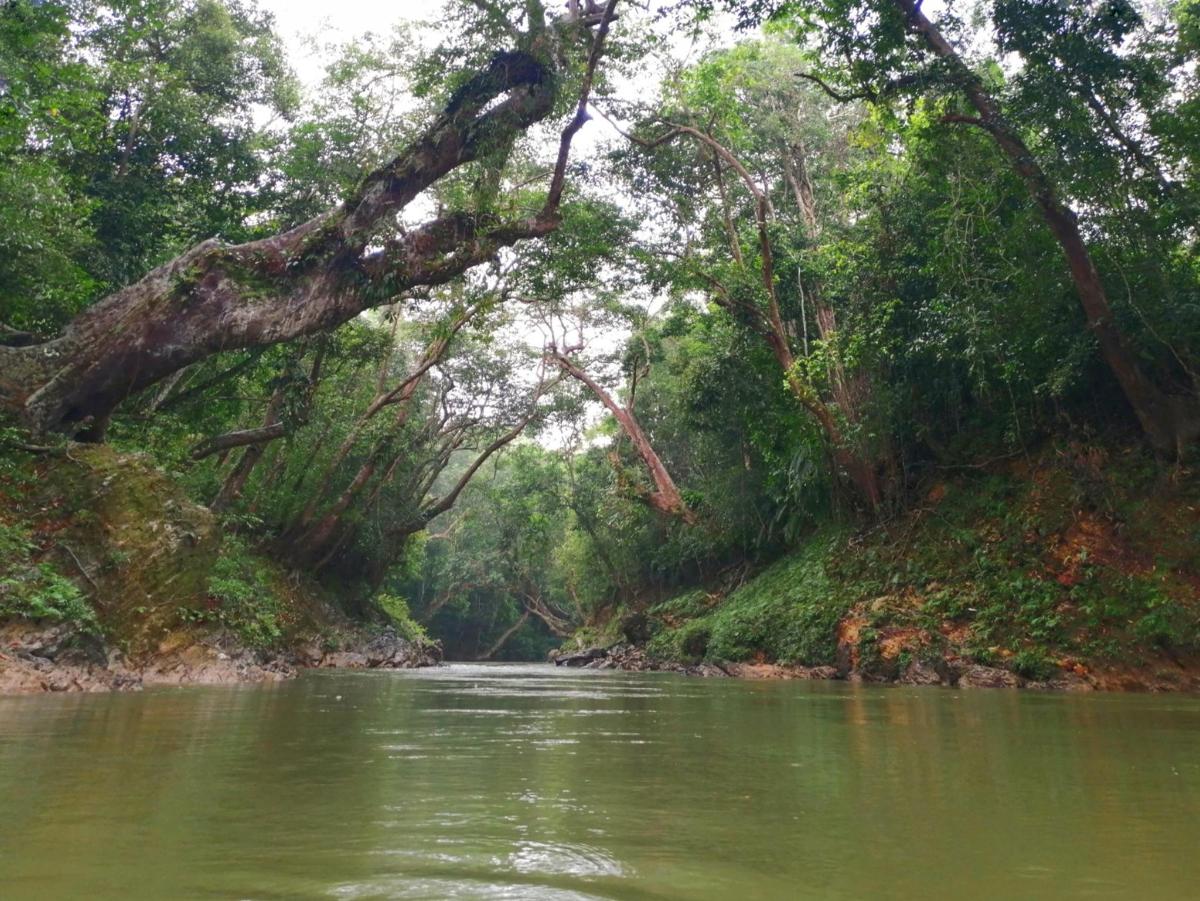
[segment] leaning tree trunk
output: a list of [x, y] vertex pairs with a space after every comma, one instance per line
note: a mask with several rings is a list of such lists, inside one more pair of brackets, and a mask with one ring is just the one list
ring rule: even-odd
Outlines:
[[383, 249], [371, 249], [377, 233], [417, 196], [454, 169], [477, 158], [502, 137], [520, 133], [552, 112], [557, 79], [550, 63], [527, 52], [503, 52], [459, 89], [428, 129], [394, 160], [368, 175], [346, 202], [289, 231], [247, 244], [228, 245], [211, 238], [78, 315], [58, 339], [27, 347], [0, 347], [0, 404], [15, 412], [36, 432], [58, 430], [100, 438], [109, 415], [120, 401], [186, 366], [225, 350], [265, 346], [330, 329], [416, 286], [442, 284], [521, 239], [543, 236], [558, 226], [557, 198], [532, 219], [488, 226], [461, 212], [444, 216], [387, 241]]
[[946, 38], [921, 9], [919, 0], [893, 0], [909, 27], [950, 68], [979, 117], [947, 117], [978, 126], [989, 132], [1026, 186], [1066, 258], [1088, 326], [1097, 339], [1104, 360], [1115, 377], [1149, 441], [1159, 450], [1179, 452], [1200, 434], [1200, 407], [1193, 396], [1167, 395], [1143, 373], [1115, 321], [1105, 288], [1079, 230], [1077, 214], [1059, 198], [1057, 190], [1017, 131], [1005, 121], [996, 102]]
[[500, 637], [485, 651], [478, 655], [477, 660], [481, 661], [490, 660], [529, 619], [531, 614], [529, 610], [524, 610], [522, 614], [515, 623], [502, 633]]
[[587, 387], [611, 413], [630, 440], [646, 468], [654, 485], [654, 490], [645, 492], [641, 495], [648, 505], [662, 514], [678, 518], [689, 524], [697, 523], [696, 513], [688, 506], [670, 474], [631, 410], [623, 407], [601, 386], [562, 352], [552, 348], [549, 355], [563, 371]]

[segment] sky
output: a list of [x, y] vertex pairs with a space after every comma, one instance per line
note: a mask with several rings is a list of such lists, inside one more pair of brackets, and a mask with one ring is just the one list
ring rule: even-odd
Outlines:
[[259, 6], [275, 14], [279, 32], [285, 41], [293, 65], [299, 77], [308, 85], [314, 84], [320, 76], [320, 66], [308, 53], [303, 44], [303, 37], [316, 35], [325, 40], [344, 38], [370, 31], [387, 33], [394, 23], [404, 19], [419, 20], [433, 15], [440, 5], [436, 0], [337, 0], [336, 4], [323, 0], [259, 0]]

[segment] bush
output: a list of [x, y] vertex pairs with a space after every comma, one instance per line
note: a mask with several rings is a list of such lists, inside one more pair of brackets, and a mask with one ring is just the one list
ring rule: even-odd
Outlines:
[[239, 537], [229, 536], [224, 540], [221, 554], [213, 568], [209, 583], [209, 594], [214, 606], [192, 617], [202, 622], [214, 622], [232, 630], [249, 646], [262, 648], [274, 645], [283, 637], [279, 618], [283, 607], [271, 586], [268, 572]]
[[61, 574], [48, 562], [35, 563], [32, 556], [36, 548], [27, 532], [16, 526], [0, 523], [0, 620], [20, 618], [29, 620], [74, 623], [81, 631], [99, 635], [100, 626], [94, 610], [86, 597], [72, 581]]
[[812, 665], [831, 664], [836, 658], [836, 627], [853, 600], [852, 593], [838, 589], [826, 571], [825, 562], [830, 552], [828, 535], [818, 535], [800, 551], [771, 566], [733, 592], [715, 607], [709, 607], [707, 595], [693, 591], [657, 605], [650, 613], [657, 616], [692, 616], [678, 628], [661, 631], [648, 645], [649, 652], [661, 658], [694, 661], [700, 659], [739, 661], [761, 656], [779, 662]]
[[424, 626], [412, 618], [407, 602], [403, 597], [387, 593], [380, 593], [376, 599], [376, 603], [389, 620], [399, 636], [417, 644], [426, 644], [431, 642]]
[[1039, 650], [1024, 650], [1017, 653], [1011, 658], [1010, 665], [1013, 672], [1027, 679], [1038, 681], [1046, 681], [1058, 674], [1060, 668]]

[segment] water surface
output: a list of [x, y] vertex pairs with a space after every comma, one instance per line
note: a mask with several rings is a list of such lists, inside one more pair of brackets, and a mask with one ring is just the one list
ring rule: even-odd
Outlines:
[[578, 673], [541, 666], [456, 665], [420, 672], [313, 673], [285, 685], [159, 690], [137, 695], [0, 698], [0, 896], [6, 900], [67, 898], [426, 899], [1179, 899], [1200, 897], [1200, 698], [1180, 696], [1068, 695], [696, 679], [660, 674]]

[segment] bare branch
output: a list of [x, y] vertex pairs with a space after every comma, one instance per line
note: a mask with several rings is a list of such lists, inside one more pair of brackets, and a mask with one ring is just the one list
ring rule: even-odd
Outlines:
[[873, 102], [878, 101], [878, 94], [867, 87], [861, 91], [848, 93], [839, 91], [834, 88], [818, 75], [812, 73], [796, 72], [796, 76], [816, 84], [830, 97], [838, 102], [845, 103], [861, 100], [867, 100]]
[[565, 183], [565, 176], [571, 143], [574, 136], [589, 118], [587, 108], [597, 66], [601, 56], [618, 0], [608, 0], [600, 20], [587, 63], [581, 87], [575, 115], [562, 132], [558, 154], [545, 205], [540, 218], [556, 217]]
[[268, 442], [284, 436], [287, 432], [283, 422], [275, 422], [267, 426], [230, 432], [204, 440], [195, 446], [190, 453], [192, 459], [198, 461], [217, 453], [240, 447]]

